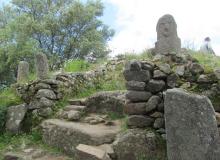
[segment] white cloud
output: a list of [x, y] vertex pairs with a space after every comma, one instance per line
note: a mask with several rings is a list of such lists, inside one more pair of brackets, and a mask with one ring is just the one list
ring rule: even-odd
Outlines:
[[182, 41], [183, 42], [193, 42], [197, 48], [201, 44], [202, 40], [207, 36], [211, 37], [213, 43], [213, 47], [216, 52], [220, 55], [220, 48], [218, 43], [214, 43], [215, 39], [216, 40], [220, 41], [220, 22], [218, 21], [219, 17], [219, 4], [218, 0], [203, 1], [199, 0], [186, 0], [182, 1], [172, 0], [155, 0], [151, 1], [145, 0], [105, 0], [109, 3], [117, 7], [118, 11], [116, 17], [117, 17], [115, 21], [117, 28], [116, 30], [117, 32], [115, 36], [109, 44], [112, 49], [114, 50], [115, 54], [127, 51], [140, 51], [146, 48], [153, 47], [156, 40], [156, 24], [159, 18], [165, 14], [169, 13], [173, 15], [177, 23], [178, 27], [178, 34]]

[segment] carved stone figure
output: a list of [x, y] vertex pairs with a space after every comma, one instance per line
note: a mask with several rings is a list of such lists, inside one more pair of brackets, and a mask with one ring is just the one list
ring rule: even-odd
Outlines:
[[157, 35], [157, 41], [155, 44], [155, 53], [158, 54], [178, 53], [180, 52], [181, 46], [181, 41], [177, 34], [177, 25], [172, 15], [167, 14], [160, 18], [158, 22], [156, 27]]

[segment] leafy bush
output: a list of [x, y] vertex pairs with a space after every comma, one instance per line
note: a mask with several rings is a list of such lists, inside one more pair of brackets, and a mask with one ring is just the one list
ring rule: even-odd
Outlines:
[[76, 72], [87, 71], [89, 69], [90, 65], [89, 63], [84, 60], [69, 60], [71, 61], [67, 61], [64, 66], [64, 70], [67, 72]]

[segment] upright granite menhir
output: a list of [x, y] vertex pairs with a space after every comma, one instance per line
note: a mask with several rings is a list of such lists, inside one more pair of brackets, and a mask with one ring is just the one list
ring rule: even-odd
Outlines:
[[28, 79], [29, 73], [29, 63], [25, 61], [20, 61], [18, 65], [17, 81], [18, 83], [23, 82], [24, 82]]
[[177, 34], [177, 25], [172, 15], [167, 14], [167, 15], [162, 16], [159, 20], [156, 27], [157, 33], [157, 41], [155, 44], [155, 53], [158, 54], [164, 54], [175, 53], [179, 53], [181, 49], [181, 41]]
[[37, 53], [35, 59], [36, 57], [36, 63], [35, 61], [36, 65], [37, 78], [40, 79], [44, 79], [48, 78], [48, 73], [49, 69], [47, 56], [46, 55], [42, 53]]
[[214, 156], [208, 152], [213, 150], [213, 144], [216, 143], [219, 138], [219, 135], [215, 116], [215, 112], [212, 105], [210, 101], [207, 97], [188, 93], [181, 89], [170, 89], [165, 92], [165, 100], [164, 104], [165, 114], [165, 121], [167, 137], [167, 152], [168, 160], [218, 160], [211, 158]]

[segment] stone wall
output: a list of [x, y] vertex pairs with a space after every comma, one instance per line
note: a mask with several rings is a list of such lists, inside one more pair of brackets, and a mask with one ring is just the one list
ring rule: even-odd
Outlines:
[[[129, 115], [128, 118], [127, 125], [131, 128], [144, 128], [149, 127], [153, 128], [165, 138], [165, 131], [164, 108], [164, 101], [163, 92], [168, 89], [175, 88], [183, 88], [189, 91], [198, 93], [207, 96], [212, 99], [220, 95], [220, 86], [219, 79], [217, 71], [210, 73], [205, 73], [204, 68], [194, 59], [190, 55], [186, 54], [178, 55], [179, 54], [169, 55], [159, 55], [155, 56], [153, 61], [141, 61], [133, 60], [127, 63], [123, 72], [126, 82], [127, 93], [126, 94], [126, 104], [124, 109], [125, 113]], [[216, 111], [220, 111], [219, 108], [219, 104], [213, 103]]]

